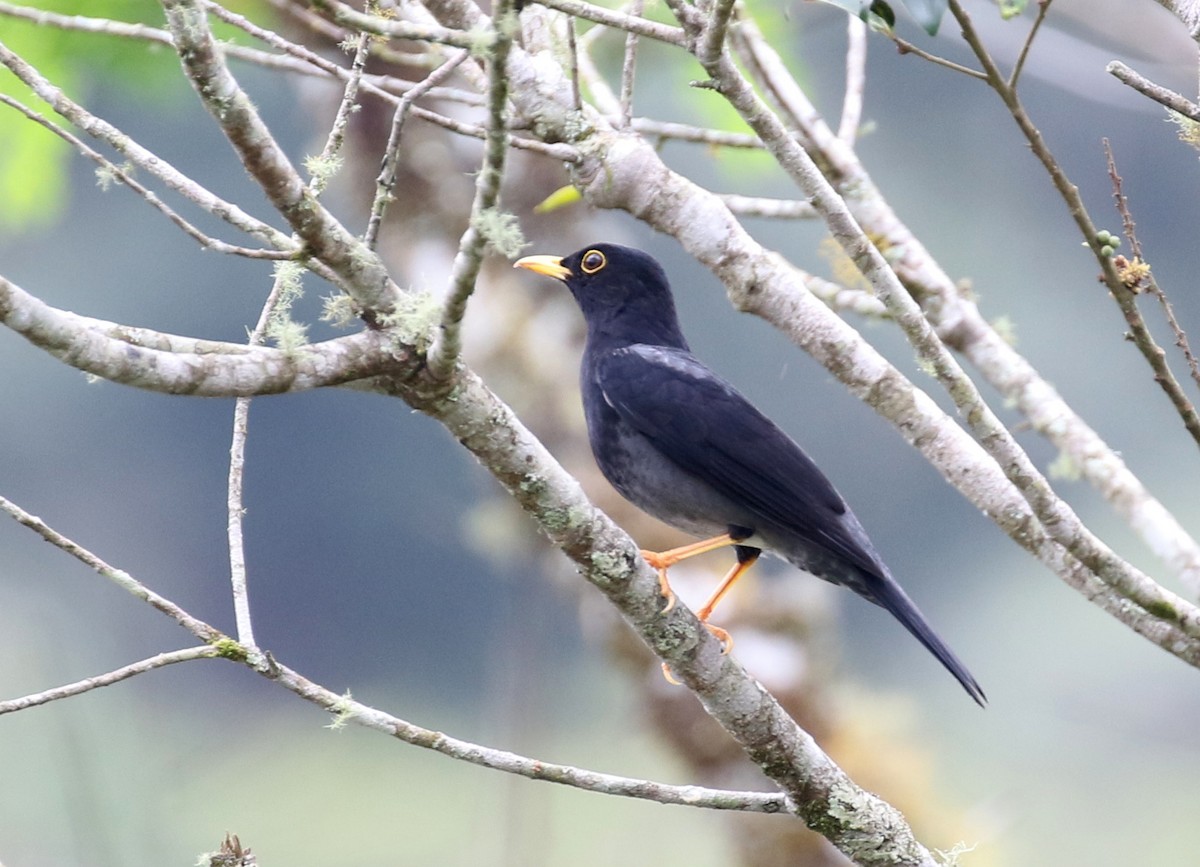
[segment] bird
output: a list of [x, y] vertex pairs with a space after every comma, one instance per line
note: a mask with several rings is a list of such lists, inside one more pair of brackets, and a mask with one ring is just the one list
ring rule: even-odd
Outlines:
[[587, 330], [580, 371], [581, 395], [591, 450], [602, 474], [625, 499], [662, 521], [703, 540], [664, 552], [641, 551], [658, 575], [667, 610], [675, 603], [666, 571], [681, 559], [732, 546], [737, 561], [696, 616], [728, 647], [728, 633], [708, 622], [716, 605], [765, 550], [822, 579], [846, 587], [892, 614], [956, 679], [981, 708], [987, 697], [973, 676], [939, 636], [893, 576], [844, 499], [800, 446], [729, 383], [692, 354], [681, 329], [668, 279], [661, 265], [643, 250], [600, 242], [566, 256], [536, 255], [520, 258], [513, 266], [563, 281], [581, 309]]

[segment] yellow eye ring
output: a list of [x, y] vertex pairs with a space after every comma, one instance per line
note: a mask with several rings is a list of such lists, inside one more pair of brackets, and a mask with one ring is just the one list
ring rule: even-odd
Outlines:
[[580, 266], [582, 271], [587, 274], [594, 274], [602, 269], [606, 266], [607, 262], [606, 258], [602, 252], [593, 249], [586, 252], [580, 260]]

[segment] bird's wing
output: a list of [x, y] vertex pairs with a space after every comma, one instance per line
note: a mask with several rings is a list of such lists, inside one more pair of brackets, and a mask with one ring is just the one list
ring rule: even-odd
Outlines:
[[686, 351], [639, 344], [605, 352], [594, 367], [596, 382], [608, 404], [628, 423], [649, 439], [669, 459], [728, 498], [777, 527], [783, 527], [874, 575], [880, 568], [853, 531], [859, 526], [853, 518], [846, 519], [847, 504], [808, 456], [792, 440], [736, 390]]

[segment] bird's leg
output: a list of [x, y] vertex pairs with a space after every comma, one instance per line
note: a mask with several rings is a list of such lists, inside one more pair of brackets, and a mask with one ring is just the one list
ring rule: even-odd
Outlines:
[[719, 536], [660, 552], [649, 551], [644, 549], [640, 552], [644, 558], [658, 573], [661, 594], [668, 600], [662, 612], [664, 614], [670, 611], [675, 605], [675, 595], [670, 586], [667, 573], [668, 568], [685, 559], [737, 543], [733, 535], [727, 533]]
[[730, 570], [708, 600], [697, 613], [697, 618], [721, 641], [723, 653], [727, 653], [732, 649], [733, 639], [728, 631], [710, 624], [708, 620], [716, 606], [738, 580], [754, 565], [761, 553], [761, 549], [739, 545], [736, 547], [737, 562]]

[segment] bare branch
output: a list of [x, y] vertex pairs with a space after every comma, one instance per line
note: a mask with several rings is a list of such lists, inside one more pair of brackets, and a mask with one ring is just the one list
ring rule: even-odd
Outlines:
[[[892, 252], [891, 263], [909, 291], [923, 302], [926, 314], [946, 341], [976, 366], [990, 383], [1018, 407], [1036, 429], [1066, 455], [1090, 483], [1098, 489], [1146, 543], [1195, 592], [1200, 594], [1200, 548], [1163, 504], [1156, 500], [1122, 460], [982, 315], [975, 301], [955, 285], [909, 228], [893, 212], [852, 150], [837, 139], [750, 19], [746, 19], [737, 30], [739, 53], [747, 67], [760, 70], [770, 91], [837, 187], [854, 193], [845, 198], [857, 219], [883, 247]], [[1015, 540], [1040, 556], [1049, 565], [1058, 559], [1038, 543], [1030, 545], [1028, 536], [1014, 535], [1015, 527], [1005, 528]], [[1069, 569], [1059, 575], [1093, 599], [1097, 596]], [[972, 499], [995, 519], [999, 512]], [[788, 330], [787, 322], [776, 322], [781, 329]], [[1121, 609], [1114, 599], [1113, 611]]]
[[426, 729], [333, 692], [309, 680], [251, 646], [242, 645], [192, 617], [129, 575], [104, 563], [98, 557], [1, 496], [0, 509], [54, 544], [177, 621], [211, 644], [158, 655], [102, 675], [21, 698], [0, 702], [0, 715], [87, 692], [166, 665], [203, 658], [223, 658], [242, 663], [295, 694], [335, 714], [335, 726], [352, 721], [367, 728], [380, 731], [409, 744], [429, 749], [459, 760], [537, 780], [549, 781], [585, 790], [664, 803], [723, 810], [771, 813], [793, 810], [786, 796], [776, 793], [741, 792], [690, 786], [677, 786], [595, 772], [571, 766], [547, 762], [457, 739], [438, 731]]
[[748, 149], [762, 149], [762, 142], [753, 134], [730, 132], [700, 128], [680, 123], [659, 121], [646, 118], [634, 117], [631, 122], [632, 128], [642, 134], [663, 139], [672, 139], [714, 146]]
[[538, 0], [540, 5], [622, 31], [636, 34], [681, 47], [685, 45], [686, 40], [682, 29], [657, 23], [641, 17], [575, 0]]
[[236, 206], [216, 196], [107, 122], [93, 115], [65, 96], [61, 90], [0, 42], [0, 62], [12, 72], [57, 113], [93, 137], [106, 143], [136, 166], [161, 179], [171, 188], [209, 213], [227, 221], [236, 228], [277, 248], [288, 249], [293, 244], [287, 235], [247, 214]]
[[701, 65], [706, 67], [717, 62], [724, 48], [728, 28], [735, 4], [735, 0], [713, 0], [705, 14], [706, 22], [696, 38], [694, 53]]
[[427, 77], [409, 90], [396, 104], [388, 141], [384, 153], [380, 174], [376, 183], [376, 192], [363, 242], [371, 249], [376, 249], [378, 235], [387, 206], [393, 195], [400, 152], [401, 131], [415, 100], [448, 78], [459, 65], [469, 57], [469, 52], [461, 51], [445, 61]]
[[409, 744], [432, 750], [458, 760], [531, 779], [558, 783], [582, 790], [657, 802], [713, 809], [768, 813], [784, 812], [792, 809], [786, 796], [776, 793], [742, 792], [710, 789], [696, 786], [675, 786], [646, 780], [617, 776], [539, 760], [461, 740], [437, 731], [429, 730], [360, 703], [345, 695], [339, 695], [310, 681], [291, 669], [276, 663], [271, 671], [263, 673], [297, 695], [335, 714], [335, 726], [350, 722], [381, 732]]
[[809, 201], [803, 201], [744, 196], [733, 194], [721, 194], [720, 198], [732, 212], [741, 216], [758, 217], [773, 219], [815, 219], [818, 215]]
[[[629, 31], [626, 36], [621, 75], [621, 83], [619, 100], [620, 116], [618, 127], [624, 128], [629, 126], [632, 115], [633, 92], [636, 73], [638, 42], [638, 34]], [[643, 14], [644, 0], [633, 0], [629, 8], [630, 14], [639, 17]]]
[[385, 314], [396, 307], [401, 294], [381, 262], [313, 197], [262, 120], [254, 106], [226, 67], [198, 0], [163, 0], [168, 23], [185, 71], [205, 105], [239, 155], [245, 168], [314, 256], [339, 276], [362, 308]]
[[847, 16], [846, 84], [841, 118], [838, 129], [838, 138], [848, 146], [853, 147], [860, 127], [866, 78], [866, 69], [868, 34], [866, 23], [862, 19], [855, 16]]
[[[347, 383], [388, 372], [397, 361], [412, 351], [392, 342], [395, 338], [386, 332], [370, 331], [285, 351], [263, 347], [226, 352], [218, 344], [199, 342], [199, 352], [179, 352], [150, 347], [113, 335], [113, 329], [87, 327], [93, 321], [47, 305], [0, 276], [0, 321], [33, 343], [73, 367], [103, 379], [162, 393], [231, 397], [281, 393]], [[142, 335], [153, 341], [154, 332], [141, 331]], [[169, 345], [176, 345], [165, 335], [158, 335]]]
[[1177, 93], [1154, 83], [1119, 61], [1112, 61], [1106, 66], [1106, 71], [1125, 84], [1169, 109], [1200, 123], [1200, 106]]
[[[172, 664], [206, 658], [214, 658], [221, 655], [221, 650], [210, 645], [203, 645], [159, 654], [122, 667], [106, 673], [15, 699], [0, 700], [0, 715], [23, 710], [82, 694], [102, 687], [109, 686], [143, 673]], [[9, 512], [6, 500], [0, 506]]]
[[513, 30], [520, 28], [513, 4], [507, 0], [497, 0], [493, 22], [493, 36], [488, 55], [489, 86], [488, 91], [488, 133], [482, 167], [477, 176], [469, 224], [461, 239], [452, 267], [448, 294], [444, 303], [438, 339], [429, 354], [429, 369], [434, 378], [445, 378], [461, 355], [461, 327], [469, 298], [473, 293], [485, 251], [489, 246], [511, 256], [519, 251], [520, 243], [503, 236], [516, 230], [515, 221], [503, 214], [498, 207], [507, 150], [506, 114], [509, 86], [507, 64], [513, 41]]
[[1015, 90], [1025, 63], [1037, 34], [1045, 20], [1049, 10], [1052, 0], [1038, 0], [1036, 17], [1023, 43], [1008, 80], [1007, 85], [1010, 89]]
[[934, 64], [975, 79], [986, 80], [986, 74], [962, 65], [943, 57], [928, 52], [916, 45], [901, 38], [893, 31], [889, 31], [887, 35], [896, 45], [901, 54], [912, 54]]
[[39, 518], [25, 511], [5, 497], [0, 496], [0, 511], [4, 511], [21, 524], [34, 531], [46, 541], [67, 553], [115, 584], [174, 620], [199, 639], [208, 643], [219, 641], [226, 638], [222, 633], [191, 615], [171, 601], [156, 593], [124, 571], [111, 566], [87, 549], [52, 528]]
[[250, 248], [230, 244], [205, 234], [164, 203], [155, 193], [144, 186], [122, 167], [118, 166], [59, 125], [40, 115], [16, 100], [4, 94], [0, 94], [0, 103], [7, 105], [68, 143], [84, 156], [92, 160], [99, 168], [98, 174], [114, 182], [126, 186], [162, 214], [165, 218], [206, 249], [221, 253], [253, 259], [284, 260], [295, 258], [301, 249], [297, 243], [292, 249], [274, 250]]

